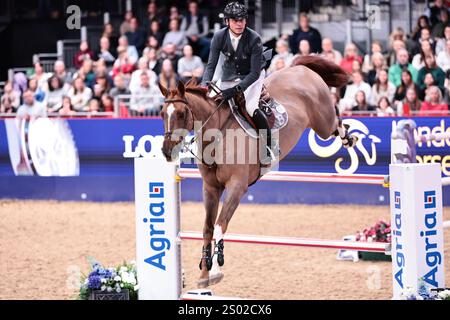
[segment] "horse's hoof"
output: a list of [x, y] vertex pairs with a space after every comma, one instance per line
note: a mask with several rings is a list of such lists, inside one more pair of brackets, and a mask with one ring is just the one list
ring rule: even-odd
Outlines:
[[197, 282], [197, 286], [199, 289], [206, 288], [208, 287], [209, 283], [209, 279], [207, 278], [205, 279], [199, 279]]
[[222, 272], [218, 272], [218, 273], [211, 275], [210, 274], [209, 281], [209, 285], [213, 285], [218, 283], [223, 279], [224, 275]]

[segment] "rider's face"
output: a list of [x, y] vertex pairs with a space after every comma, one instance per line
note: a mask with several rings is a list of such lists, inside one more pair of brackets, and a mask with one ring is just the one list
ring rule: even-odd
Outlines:
[[243, 33], [246, 25], [246, 19], [228, 19], [228, 24], [231, 31], [235, 34], [239, 35]]

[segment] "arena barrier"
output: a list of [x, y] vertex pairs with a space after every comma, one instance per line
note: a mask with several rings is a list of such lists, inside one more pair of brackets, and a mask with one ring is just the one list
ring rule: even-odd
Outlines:
[[[135, 158], [135, 182], [137, 261], [138, 280], [140, 284], [139, 299], [175, 299], [186, 298], [198, 300], [204, 297], [181, 295], [182, 280], [181, 269], [181, 240], [201, 240], [201, 233], [180, 231], [180, 181], [184, 178], [199, 178], [198, 169], [180, 169], [177, 163], [169, 163], [162, 159], [152, 158]], [[443, 264], [442, 183], [439, 164], [392, 164], [390, 168], [390, 185], [391, 215], [393, 238], [392, 244], [394, 298], [398, 298], [402, 290], [407, 287], [417, 288], [419, 275], [429, 280], [428, 284], [433, 287], [443, 287], [444, 275]], [[354, 250], [391, 253], [390, 244], [279, 237], [226, 234], [225, 241], [252, 244], [295, 246]], [[386, 180], [384, 175], [351, 175], [280, 172], [271, 172], [261, 180], [280, 181], [295, 181], [381, 184]], [[435, 263], [430, 266], [429, 256], [435, 257]]]

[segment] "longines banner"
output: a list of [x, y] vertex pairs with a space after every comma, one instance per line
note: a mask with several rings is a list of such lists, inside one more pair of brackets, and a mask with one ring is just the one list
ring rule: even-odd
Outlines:
[[[26, 175], [47, 176], [133, 176], [133, 162], [131, 158], [142, 156], [160, 156], [160, 148], [162, 141], [163, 127], [161, 119], [96, 119], [82, 120], [40, 119], [32, 121], [21, 121], [14, 119], [0, 120], [0, 176]], [[313, 131], [307, 130], [291, 153], [280, 165], [280, 170], [321, 172], [350, 174], [355, 173], [368, 173], [387, 174], [390, 160], [390, 135], [393, 123], [400, 118], [349, 118], [344, 121], [349, 124], [351, 132], [359, 136], [359, 142], [354, 149], [344, 149], [340, 141], [333, 139], [323, 141]], [[437, 162], [441, 164], [443, 175], [450, 176], [450, 140], [436, 142], [420, 143], [417, 148], [418, 162]], [[427, 117], [415, 119], [420, 134], [450, 132], [450, 118]]]

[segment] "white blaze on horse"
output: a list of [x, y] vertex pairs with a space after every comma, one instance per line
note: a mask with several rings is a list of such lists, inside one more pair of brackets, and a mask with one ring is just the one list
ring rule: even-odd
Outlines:
[[[208, 129], [216, 129], [222, 136], [218, 145], [223, 156], [242, 157], [244, 152], [245, 161], [234, 162], [224, 161], [216, 161], [212, 163], [199, 162], [198, 166], [203, 180], [203, 197], [206, 214], [203, 231], [204, 242], [200, 264], [201, 272], [198, 287], [204, 287], [218, 282], [224, 277], [219, 268], [224, 264], [224, 247], [223, 236], [226, 232], [230, 221], [248, 187], [257, 181], [261, 175], [261, 166], [259, 161], [252, 161], [256, 154], [259, 158], [260, 147], [258, 143], [247, 143], [245, 150], [239, 149], [234, 142], [230, 144], [226, 137], [229, 133], [243, 132], [227, 103], [218, 104], [204, 89], [191, 82], [185, 85], [180, 82], [176, 90], [168, 90], [160, 85], [160, 89], [166, 99], [161, 114], [164, 121], [165, 135], [162, 151], [169, 162], [174, 159], [179, 151], [185, 136], [194, 129], [194, 122], [199, 121], [203, 124], [196, 134], [203, 135]], [[287, 156], [297, 143], [306, 128], [312, 128], [323, 140], [338, 135], [345, 147], [353, 147], [357, 138], [349, 135], [343, 126], [338, 113], [331, 99], [329, 87], [341, 87], [347, 83], [349, 77], [338, 65], [316, 56], [307, 56], [296, 59], [291, 67], [277, 71], [265, 79], [264, 84], [270, 96], [287, 110], [289, 122], [278, 131], [280, 160]], [[198, 149], [201, 153], [212, 143], [218, 143], [205, 139], [197, 139]], [[218, 216], [219, 200], [226, 189], [226, 193], [220, 214]], [[214, 252], [211, 246], [214, 238]]]

